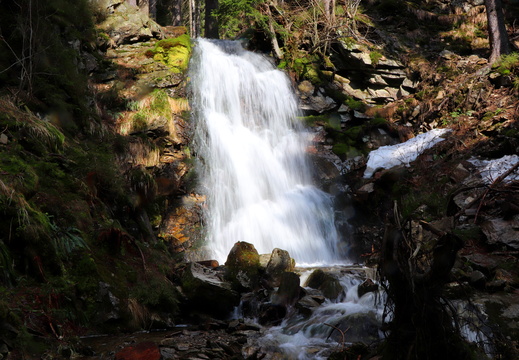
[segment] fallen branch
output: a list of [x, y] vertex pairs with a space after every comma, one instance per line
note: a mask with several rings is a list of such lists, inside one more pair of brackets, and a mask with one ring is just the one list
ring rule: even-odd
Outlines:
[[[341, 334], [342, 339], [341, 344], [341, 353], [344, 349], [345, 337], [345, 331], [346, 333], [349, 329], [349, 327], [344, 331], [343, 331], [337, 327], [333, 325], [326, 323], [323, 324], [330, 327], [331, 327], [336, 330], [340, 332]], [[328, 335], [328, 339], [329, 337], [333, 333], [333, 329], [332, 332]]]

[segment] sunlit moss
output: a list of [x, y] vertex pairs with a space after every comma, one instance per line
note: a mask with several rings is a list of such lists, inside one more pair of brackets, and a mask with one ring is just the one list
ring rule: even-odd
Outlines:
[[185, 34], [178, 37], [165, 39], [158, 42], [148, 55], [153, 55], [153, 60], [161, 62], [168, 66], [173, 73], [182, 73], [187, 70], [192, 48], [191, 38], [186, 34]]

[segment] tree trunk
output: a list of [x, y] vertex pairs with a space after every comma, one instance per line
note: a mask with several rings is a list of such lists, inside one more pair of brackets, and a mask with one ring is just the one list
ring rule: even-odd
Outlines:
[[324, 0], [322, 1], [323, 7], [323, 9], [325, 17], [329, 24], [333, 24], [335, 19], [335, 5], [336, 1], [334, 0]]
[[487, 13], [489, 38], [491, 54], [490, 53], [489, 63], [492, 64], [502, 55], [510, 52], [508, 37], [505, 25], [501, 0], [485, 0], [485, 5]]
[[205, 32], [204, 36], [207, 38], [211, 38], [218, 39], [219, 37], [219, 31], [217, 18], [213, 15], [213, 11], [218, 8], [218, 0], [205, 0]]
[[138, 0], [138, 4], [140, 11], [147, 15], [149, 15], [149, 0]]
[[149, 0], [149, 15], [155, 22], [157, 19], [157, 0]]
[[182, 22], [182, 0], [173, 0], [173, 6], [172, 13], [173, 17], [172, 20], [172, 25], [175, 26], [181, 26]]
[[190, 24], [190, 35], [192, 38], [196, 38], [200, 36], [200, 10], [198, 0], [189, 0], [189, 8], [190, 12], [189, 16]]

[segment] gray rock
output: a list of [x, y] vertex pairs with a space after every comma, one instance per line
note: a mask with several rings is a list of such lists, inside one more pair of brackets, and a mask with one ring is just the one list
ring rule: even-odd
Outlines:
[[357, 342], [370, 343], [379, 340], [379, 330], [381, 325], [372, 311], [368, 313], [361, 313], [349, 314], [340, 318], [333, 324], [334, 328], [330, 328], [330, 333], [329, 338], [340, 343], [344, 341], [348, 343], [353, 343]]
[[239, 303], [239, 294], [232, 289], [230, 283], [223, 281], [219, 273], [213, 270], [196, 263], [190, 263], [185, 270], [182, 277], [182, 288], [187, 298], [187, 304], [194, 310], [210, 314], [218, 318], [225, 318]]
[[486, 236], [488, 244], [497, 245], [505, 245], [515, 250], [519, 250], [519, 216], [515, 216], [512, 220], [506, 220], [499, 218], [490, 219], [485, 221], [481, 224], [481, 229]]
[[320, 303], [313, 297], [314, 296], [306, 295], [297, 302], [295, 306], [298, 309], [299, 313], [305, 316], [310, 316], [314, 310], [315, 309], [320, 306]]
[[337, 299], [344, 289], [342, 287], [338, 279], [333, 275], [327, 272], [325, 272], [321, 269], [317, 269], [309, 276], [306, 282], [305, 286], [316, 289], [320, 290], [324, 296], [332, 300]]
[[295, 267], [295, 261], [289, 255], [288, 251], [277, 248], [275, 248], [272, 252], [271, 256], [268, 263], [266, 267], [266, 273], [272, 277], [274, 287], [279, 286], [279, 282], [283, 273], [286, 272], [292, 272]]
[[475, 271], [473, 271], [469, 276], [469, 283], [473, 286], [478, 287], [482, 287], [484, 286], [486, 281], [486, 277], [481, 271], [477, 270]]
[[121, 319], [120, 300], [110, 291], [111, 285], [107, 283], [103, 282], [99, 282], [99, 288], [97, 296], [97, 301], [99, 305], [98, 310], [96, 317], [96, 321], [99, 323], [103, 323], [108, 321], [117, 320]]
[[116, 45], [145, 41], [153, 37], [158, 38], [163, 38], [164, 36], [160, 26], [152, 20], [145, 14], [135, 7], [127, 6], [123, 3], [118, 1], [108, 5], [108, 12], [113, 14], [107, 17], [105, 21], [100, 24], [99, 28], [110, 36]]
[[378, 285], [373, 282], [373, 280], [369, 279], [368, 279], [358, 286], [357, 290], [359, 298], [368, 293], [378, 291]]
[[277, 292], [272, 296], [272, 303], [286, 306], [290, 305], [294, 305], [299, 299], [301, 295], [300, 280], [299, 276], [292, 272], [286, 272], [281, 275], [279, 288]]

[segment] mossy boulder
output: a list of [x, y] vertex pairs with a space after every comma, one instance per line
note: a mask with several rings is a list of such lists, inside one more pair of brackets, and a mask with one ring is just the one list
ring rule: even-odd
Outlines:
[[230, 281], [235, 289], [240, 291], [249, 290], [255, 288], [259, 280], [260, 268], [260, 257], [253, 244], [245, 242], [237, 242], [231, 250], [225, 263], [226, 269], [225, 278]]
[[154, 49], [150, 51], [149, 55], [152, 55], [153, 59], [163, 63], [168, 66], [173, 73], [182, 73], [186, 71], [188, 66], [192, 48], [191, 38], [186, 34], [173, 38], [163, 39], [156, 43]]

